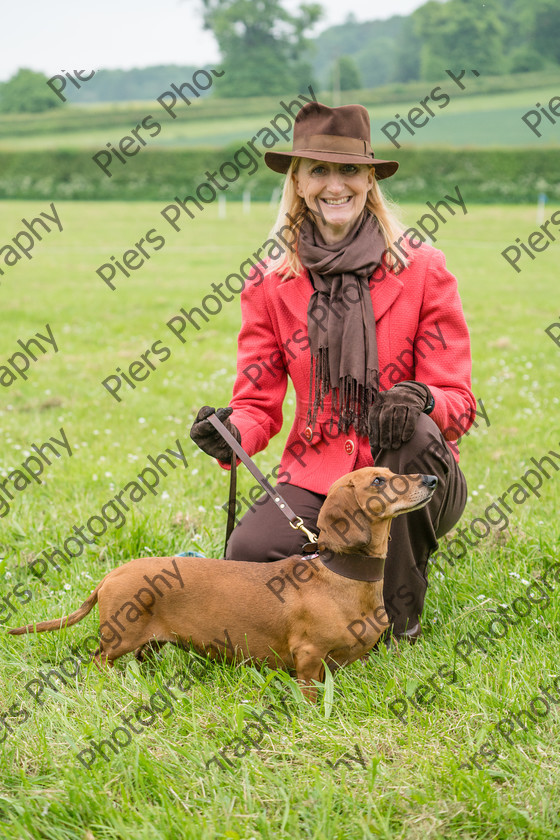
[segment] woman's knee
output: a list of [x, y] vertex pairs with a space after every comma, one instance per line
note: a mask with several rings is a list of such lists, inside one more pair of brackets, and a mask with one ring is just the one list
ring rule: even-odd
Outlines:
[[395, 450], [381, 450], [374, 458], [376, 465], [387, 467], [393, 471], [405, 474], [422, 473], [426, 472], [426, 463], [435, 459], [440, 463], [445, 474], [448, 470], [453, 455], [446, 443], [437, 425], [428, 415], [422, 414], [418, 419], [414, 433], [411, 438]]
[[[282, 559], [294, 554], [301, 554], [308, 539], [304, 532], [293, 528], [286, 517], [269, 496], [257, 500], [247, 511], [232, 533], [226, 552], [226, 559], [231, 560], [257, 562], [268, 562]], [[317, 517], [325, 496], [290, 484], [285, 484], [277, 487], [287, 504], [301, 517], [308, 528], [315, 530]]]
[[[302, 548], [307, 539], [304, 533], [291, 527], [289, 521], [270, 498], [266, 497], [265, 503], [250, 507], [232, 533], [226, 551], [226, 559], [237, 561], [260, 562], [269, 562], [285, 558], [293, 554], [302, 553]], [[299, 514], [301, 506], [296, 504], [296, 509]], [[287, 500], [290, 505], [293, 499]]]
[[259, 525], [258, 509], [250, 508], [234, 529], [229, 539], [226, 551], [226, 560], [260, 562], [266, 560], [266, 546], [261, 544], [263, 540], [261, 536], [266, 529]]

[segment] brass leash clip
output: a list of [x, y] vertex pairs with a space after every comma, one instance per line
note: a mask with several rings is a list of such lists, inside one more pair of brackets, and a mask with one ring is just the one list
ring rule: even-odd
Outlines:
[[316, 544], [318, 540], [318, 536], [313, 533], [305, 526], [301, 517], [296, 517], [295, 519], [290, 521], [290, 526], [295, 529], [301, 530], [305, 534], [308, 539], [310, 543]]

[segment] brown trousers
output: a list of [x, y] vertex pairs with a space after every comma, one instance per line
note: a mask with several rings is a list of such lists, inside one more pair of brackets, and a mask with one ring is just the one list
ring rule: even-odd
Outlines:
[[[417, 635], [427, 586], [427, 565], [429, 556], [437, 549], [439, 539], [457, 523], [465, 507], [467, 496], [466, 480], [434, 421], [422, 413], [412, 438], [397, 450], [380, 450], [373, 454], [376, 466], [385, 467], [399, 474], [423, 473], [438, 476], [438, 485], [430, 502], [423, 508], [399, 516], [393, 520], [384, 577], [384, 597], [386, 610], [396, 635]], [[261, 562], [273, 561], [301, 552], [306, 539], [303, 533], [292, 528], [285, 517], [264, 492], [248, 510], [231, 534], [226, 553], [226, 560]], [[325, 496], [290, 484], [279, 484], [279, 491], [309, 529], [317, 531], [317, 517]]]

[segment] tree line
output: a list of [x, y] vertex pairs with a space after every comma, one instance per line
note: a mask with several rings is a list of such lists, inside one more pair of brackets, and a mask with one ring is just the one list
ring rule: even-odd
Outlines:
[[[324, 16], [320, 3], [302, 3], [296, 11], [288, 11], [281, 0], [190, 0], [198, 4], [205, 29], [213, 32], [219, 47], [224, 75], [213, 96], [236, 97], [284, 94], [312, 84], [316, 89], [337, 88], [344, 90], [378, 87], [393, 82], [440, 81], [448, 68], [473, 68], [485, 76], [555, 69], [560, 66], [560, 2], [552, 0], [499, 0], [483, 5], [467, 0], [429, 0], [408, 16], [396, 15], [384, 21], [358, 22], [350, 12], [345, 23], [331, 27], [312, 39], [309, 34]], [[69, 101], [90, 102], [143, 100], [155, 98], [174, 81], [192, 77], [194, 66], [163, 65], [129, 70], [100, 70], [81, 91], [66, 89]], [[45, 75], [22, 69], [9, 81], [0, 86], [0, 112], [43, 111], [63, 104], [47, 86]]]

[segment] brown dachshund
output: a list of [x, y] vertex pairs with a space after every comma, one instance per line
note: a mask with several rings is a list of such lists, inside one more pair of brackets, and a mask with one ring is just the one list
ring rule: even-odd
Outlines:
[[[145, 650], [170, 642], [237, 662], [254, 660], [295, 673], [305, 695], [314, 701], [316, 693], [314, 682], [324, 679], [324, 661], [332, 671], [356, 660], [373, 647], [389, 624], [383, 604], [383, 570], [392, 518], [425, 505], [433, 495], [438, 478], [424, 475], [398, 476], [387, 469], [371, 467], [350, 473], [332, 484], [318, 518], [319, 535], [316, 555], [296, 555], [270, 563], [239, 562], [191, 557], [144, 558], [132, 560], [107, 574], [80, 608], [66, 617], [9, 630], [13, 635], [62, 629], [80, 622], [98, 601], [100, 620], [100, 645], [93, 658], [98, 665], [112, 665], [114, 660], [132, 651], [142, 660]], [[357, 622], [363, 627], [359, 635], [351, 630]]]

